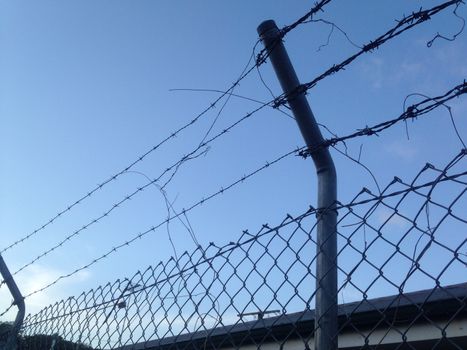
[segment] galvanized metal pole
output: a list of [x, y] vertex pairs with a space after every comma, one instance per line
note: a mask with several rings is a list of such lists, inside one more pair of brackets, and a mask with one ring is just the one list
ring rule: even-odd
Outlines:
[[315, 350], [337, 350], [337, 213], [335, 209], [337, 198], [337, 179], [334, 164], [328, 149], [322, 146], [324, 140], [305, 96], [305, 92], [300, 90], [300, 83], [283, 44], [281, 33], [273, 20], [267, 20], [259, 25], [257, 31], [267, 50], [272, 64], [303, 137], [309, 149], [316, 168], [318, 180], [317, 249], [317, 262], [316, 273], [317, 283], [315, 315]]
[[18, 307], [18, 311], [14, 322], [8, 337], [5, 347], [6, 350], [12, 350], [16, 348], [16, 339], [23, 322], [25, 314], [25, 306], [24, 299], [11, 274], [0, 253], [0, 272], [14, 300], [14, 304]]

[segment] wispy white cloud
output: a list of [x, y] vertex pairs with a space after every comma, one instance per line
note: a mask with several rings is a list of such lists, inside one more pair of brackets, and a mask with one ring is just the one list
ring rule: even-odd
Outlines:
[[419, 79], [420, 75], [428, 69], [427, 65], [423, 62], [418, 61], [416, 62], [407, 59], [399, 64], [397, 64], [390, 68], [393, 72], [388, 72], [387, 78], [391, 84], [398, 84], [404, 82], [409, 82], [415, 79]]
[[444, 67], [448, 69], [453, 75], [457, 75], [464, 78], [467, 74], [467, 61], [465, 57], [467, 50], [466, 46], [460, 43], [457, 45], [447, 45], [440, 48], [435, 49], [431, 58], [431, 61], [437, 61], [434, 63], [440, 64]]
[[[90, 278], [90, 271], [82, 271], [73, 276], [73, 278], [67, 279], [58, 284], [56, 288], [51, 288], [42, 292], [37, 293], [25, 299], [26, 309], [26, 313], [35, 313], [47, 306], [55, 302], [67, 297], [66, 292], [70, 286], [84, 282]], [[64, 271], [40, 265], [32, 265], [28, 270], [28, 274], [22, 274], [15, 278], [16, 283], [22, 294], [25, 295], [40, 289], [54, 281], [60, 276], [64, 274]], [[3, 286], [0, 290], [0, 310], [3, 311], [11, 304], [12, 298], [7, 287]], [[14, 306], [12, 310], [3, 317], [4, 320], [14, 320], [17, 310]]]
[[384, 72], [384, 62], [382, 58], [376, 57], [371, 57], [364, 62], [360, 64], [361, 69], [365, 77], [370, 81], [373, 88], [378, 89], [383, 87], [383, 82], [385, 73]]
[[420, 74], [426, 72], [429, 68], [425, 61], [413, 61], [407, 58], [401, 62], [387, 62], [381, 58], [377, 57], [371, 57], [367, 60], [359, 65], [360, 66], [363, 76], [370, 81], [372, 87], [376, 89], [380, 89], [387, 86], [394, 86], [403, 82], [409, 82], [415, 79], [419, 79]]
[[386, 152], [393, 156], [394, 156], [405, 161], [411, 161], [417, 157], [419, 153], [419, 149], [412, 143], [405, 141], [401, 140], [397, 140], [390, 143], [386, 144], [384, 148]]
[[437, 44], [430, 48], [426, 48], [426, 39], [417, 42], [413, 50], [402, 51], [398, 53], [398, 56], [391, 59], [372, 56], [366, 58], [359, 63], [360, 71], [363, 78], [370, 82], [371, 86], [375, 89], [400, 86], [400, 84], [404, 84], [403, 88], [423, 93], [430, 94], [432, 90], [438, 91], [439, 84], [444, 85], [447, 78], [461, 79], [467, 75], [467, 62], [466, 58], [467, 46], [463, 43], [459, 42], [455, 45], [448, 44], [444, 45]]
[[399, 215], [395, 214], [394, 215], [394, 211], [388, 208], [384, 207], [379, 207], [376, 212], [375, 214], [377, 219], [377, 221], [380, 225], [384, 224], [386, 228], [387, 227], [390, 226], [394, 226], [398, 228], [404, 228], [408, 226], [409, 222], [405, 219]]

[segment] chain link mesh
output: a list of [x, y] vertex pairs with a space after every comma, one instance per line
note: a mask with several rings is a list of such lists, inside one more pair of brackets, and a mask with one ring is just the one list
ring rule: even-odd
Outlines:
[[[155, 348], [185, 349], [254, 348], [313, 348], [314, 329], [322, 325], [314, 317], [316, 240], [315, 235], [317, 209], [310, 208], [298, 217], [289, 215], [277, 226], [265, 225], [254, 234], [244, 230], [239, 240], [220, 247], [213, 243], [136, 273], [133, 277], [119, 280], [53, 304], [25, 320], [18, 342], [19, 349], [132, 349]], [[465, 232], [466, 183], [465, 158], [467, 153], [464, 149], [443, 169], [427, 164], [410, 183], [396, 178], [377, 195], [364, 188], [349, 204], [338, 204], [338, 265], [339, 335], [339, 347], [357, 349], [464, 349], [467, 338], [465, 327], [467, 320], [467, 238]]]

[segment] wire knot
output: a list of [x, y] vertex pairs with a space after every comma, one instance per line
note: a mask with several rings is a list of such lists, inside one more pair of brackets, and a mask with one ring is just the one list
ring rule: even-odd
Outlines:
[[365, 136], [377, 135], [377, 132], [370, 128], [371, 127], [366, 126], [365, 128], [357, 130], [359, 131], [359, 135], [367, 135]]
[[379, 47], [379, 45], [378, 41], [370, 41], [369, 43], [363, 46], [363, 51], [368, 52], [366, 51], [371, 51]]

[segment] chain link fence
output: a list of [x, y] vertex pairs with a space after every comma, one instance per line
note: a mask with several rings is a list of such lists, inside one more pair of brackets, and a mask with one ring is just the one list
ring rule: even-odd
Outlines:
[[[265, 225], [256, 233], [244, 231], [238, 240], [222, 246], [213, 243], [136, 273], [133, 277], [116, 281], [56, 303], [25, 319], [18, 341], [18, 349], [181, 349], [262, 348], [313, 349], [314, 328], [323, 326], [314, 318], [316, 245], [315, 234], [317, 209], [311, 208], [299, 216], [288, 215], [278, 226]], [[467, 345], [467, 287], [466, 184], [465, 157], [467, 153], [464, 149], [444, 169], [427, 164], [410, 183], [396, 178], [379, 193], [364, 189], [347, 204], [338, 203], [338, 268], [339, 332], [332, 337], [338, 337], [339, 348], [358, 349], [465, 349]]]

